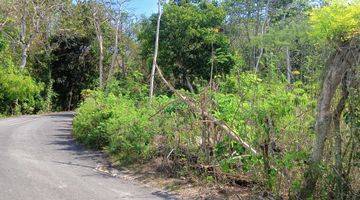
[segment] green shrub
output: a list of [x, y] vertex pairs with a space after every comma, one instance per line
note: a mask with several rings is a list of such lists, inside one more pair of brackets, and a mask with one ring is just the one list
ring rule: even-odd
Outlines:
[[110, 114], [105, 106], [108, 107], [106, 100], [102, 92], [94, 92], [90, 97], [86, 99], [86, 101], [82, 103], [80, 107], [77, 111], [77, 114], [74, 120], [74, 135], [79, 141], [92, 148], [99, 149], [103, 147], [108, 144], [108, 138], [105, 131], [103, 123], [110, 117]]
[[149, 157], [151, 150], [151, 139], [154, 134], [149, 119], [152, 110], [141, 104], [141, 102], [137, 102], [124, 96], [116, 96], [112, 93], [106, 94], [100, 91], [95, 91], [82, 103], [74, 120], [74, 136], [81, 142], [90, 147], [97, 149], [103, 149], [114, 155], [122, 162], [127, 162], [134, 159], [146, 159]]
[[149, 93], [147, 85], [142, 83], [144, 75], [140, 72], [138, 71], [134, 71], [130, 74], [129, 74], [125, 77], [124, 78], [122, 74], [117, 74], [117, 79], [115, 79], [115, 78], [108, 83], [107, 82], [106, 92], [108, 93], [112, 93], [117, 96], [125, 96], [132, 99], [137, 101], [141, 101], [145, 100], [148, 96]]
[[[281, 153], [276, 153], [270, 156], [270, 161], [277, 169], [281, 171], [285, 169], [293, 172], [294, 180], [302, 173], [299, 170], [304, 164], [311, 142], [311, 137], [309, 137], [310, 128], [314, 122], [313, 116], [314, 116], [315, 101], [305, 91], [301, 82], [290, 84], [277, 80], [263, 80], [259, 78], [254, 74], [248, 73], [243, 73], [236, 77], [228, 77], [221, 87], [221, 91], [214, 94], [215, 101], [217, 102], [217, 107], [214, 111], [215, 116], [224, 121], [246, 141], [250, 142], [252, 146], [258, 149], [267, 142], [273, 142]], [[247, 156], [242, 158], [246, 154], [242, 148], [236, 148], [233, 143], [224, 141], [216, 146], [217, 155], [220, 160], [222, 168], [228, 171], [230, 162], [235, 158], [240, 158], [237, 162], [242, 163], [242, 170], [246, 171], [250, 168], [252, 172], [262, 171], [260, 163], [264, 162], [262, 157], [251, 157]], [[271, 173], [269, 184], [274, 186], [274, 179], [278, 174]], [[226, 154], [230, 148], [233, 152], [231, 156]], [[306, 142], [303, 138], [308, 138]]]
[[[263, 166], [265, 161], [260, 147], [266, 142], [269, 136], [281, 152], [269, 156], [270, 164], [280, 171], [289, 170], [294, 186], [301, 176], [303, 165], [309, 151], [309, 144], [311, 140], [307, 127], [311, 127], [314, 121], [312, 117], [315, 103], [307, 94], [302, 84], [298, 82], [291, 84], [277, 80], [261, 80], [257, 75], [250, 73], [243, 73], [236, 76], [229, 76], [221, 84], [220, 90], [215, 92], [209, 92], [207, 96], [210, 100], [205, 107], [215, 116], [226, 123], [229, 127], [237, 132], [241, 138], [250, 143], [261, 154], [256, 156], [250, 155], [242, 145], [228, 138], [221, 130], [216, 127], [212, 130], [209, 147], [212, 152], [212, 161], [223, 173], [240, 173], [253, 174], [253, 178], [266, 182], [268, 186], [275, 187], [281, 183], [285, 183], [273, 167], [268, 174], [264, 174]], [[162, 96], [157, 96], [150, 103], [145, 92], [136, 96], [136, 89], [125, 92], [121, 89], [121, 82], [113, 81], [105, 92], [99, 91], [85, 91], [87, 98], [81, 105], [74, 120], [74, 135], [81, 142], [90, 147], [107, 151], [121, 163], [142, 162], [156, 156], [168, 157], [172, 162], [171, 170], [175, 174], [187, 174], [193, 164], [209, 164], [202, 143], [206, 127], [204, 120], [199, 114], [195, 114], [186, 104], [174, 97]], [[203, 94], [187, 94], [199, 102], [203, 101]], [[140, 84], [134, 84], [129, 88], [145, 88]], [[308, 137], [308, 141], [303, 140]]]
[[30, 76], [23, 72], [21, 72], [14, 67], [0, 67], [0, 100], [1, 104], [0, 108], [0, 112], [6, 114], [30, 114], [40, 110], [41, 109], [42, 99], [40, 94], [43, 89], [43, 85], [38, 83]]
[[42, 109], [43, 99], [42, 101], [41, 93], [43, 90], [43, 84], [38, 83], [24, 70], [22, 71], [16, 67], [14, 65], [8, 43], [0, 32], [0, 115], [19, 114], [31, 114], [38, 111]]

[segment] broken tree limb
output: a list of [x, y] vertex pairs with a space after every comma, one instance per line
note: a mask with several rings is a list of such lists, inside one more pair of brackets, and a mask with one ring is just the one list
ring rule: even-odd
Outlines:
[[199, 109], [196, 105], [193, 100], [189, 98], [182, 94], [173, 87], [172, 84], [167, 81], [163, 75], [161, 70], [157, 64], [155, 64], [156, 69], [160, 78], [170, 90], [184, 102], [192, 109], [196, 112], [202, 115], [208, 119], [212, 121], [219, 127], [224, 130], [229, 137], [243, 145], [246, 149], [250, 150], [254, 155], [258, 155], [258, 152], [246, 142], [238, 136], [238, 134], [229, 127], [223, 122], [219, 120], [206, 111]]
[[[192, 109], [196, 112], [204, 116], [210, 121], [211, 121], [216, 125], [226, 132], [227, 136], [243, 145], [243, 147], [250, 151], [253, 155], [259, 155], [259, 153], [248, 143], [238, 136], [238, 134], [233, 130], [225, 123], [219, 120], [206, 111], [199, 109], [191, 98], [187, 97], [176, 90], [172, 84], [166, 80], [162, 73], [162, 71], [158, 65], [156, 64], [155, 66], [157, 71], [160, 78], [169, 89], [184, 102]], [[282, 172], [272, 165], [269, 166], [277, 172], [277, 173], [283, 177], [290, 183], [288, 176]]]

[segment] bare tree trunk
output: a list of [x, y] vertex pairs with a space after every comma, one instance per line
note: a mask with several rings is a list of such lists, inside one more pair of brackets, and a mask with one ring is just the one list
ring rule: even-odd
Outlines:
[[[265, 33], [266, 25], [268, 21], [269, 9], [270, 4], [270, 0], [268, 0], [266, 6], [265, 14], [265, 18], [263, 24], [261, 28], [261, 35], [264, 35]], [[256, 73], [260, 70], [259, 69], [260, 62], [264, 52], [264, 48], [262, 47], [261, 46], [260, 53], [260, 54], [257, 60], [255, 67], [255, 71]]]
[[194, 93], [195, 91], [187, 74], [183, 75], [185, 76], [185, 81], [187, 86], [191, 93]]
[[98, 12], [94, 12], [93, 16], [94, 18], [94, 23], [95, 31], [97, 36], [99, 47], [99, 84], [100, 88], [103, 88], [103, 62], [104, 58], [103, 41], [103, 37], [100, 22], [97, 16], [96, 17], [97, 13]]
[[29, 12], [27, 8], [29, 2], [26, 0], [22, 2], [23, 6], [21, 21], [20, 41], [21, 47], [21, 58], [20, 69], [24, 69], [27, 63], [27, 54], [31, 44], [34, 39], [39, 32], [40, 26], [40, 18], [41, 14], [39, 5], [36, 4], [36, 2], [31, 2], [33, 6], [34, 10], [31, 17], [32, 21], [33, 28], [32, 33], [30, 30], [30, 35], [28, 40], [26, 42], [27, 26], [27, 20]]
[[73, 92], [73, 86], [71, 86], [71, 89], [70, 89], [68, 102], [67, 111], [71, 111], [72, 107]]
[[21, 47], [22, 48], [21, 59], [20, 69], [24, 69], [26, 67], [27, 61], [27, 56], [28, 56], [27, 54], [29, 50], [31, 43], [35, 37], [35, 34], [33, 34], [33, 36], [32, 34], [27, 42], [22, 42]]
[[113, 47], [114, 45], [114, 51], [112, 55], [111, 62], [107, 78], [107, 82], [111, 79], [115, 72], [116, 66], [121, 66], [122, 72], [125, 78], [126, 72], [124, 62], [124, 58], [123, 60], [121, 53], [121, 62], [120, 64], [118, 59], [119, 55], [119, 43], [121, 44], [122, 40], [123, 24], [123, 13], [124, 5], [132, 0], [113, 0], [111, 1], [105, 1], [105, 3], [109, 4], [110, 9], [108, 9], [108, 14], [112, 19], [115, 23], [115, 35], [114, 42]]
[[116, 61], [118, 54], [118, 50], [119, 34], [119, 26], [120, 20], [117, 20], [116, 25], [115, 37], [114, 44], [114, 51], [112, 57], [109, 73], [108, 77], [108, 81], [111, 78], [114, 73], [115, 69]]
[[103, 86], [103, 62], [104, 58], [103, 43], [103, 38], [101, 33], [98, 37], [99, 43], [99, 55], [100, 53], [99, 58], [99, 84], [102, 89]]
[[258, 72], [259, 70], [260, 61], [262, 57], [264, 49], [265, 48], [261, 48], [260, 51], [259, 57], [258, 57], [255, 68], [255, 72]]
[[337, 199], [343, 199], [343, 188], [344, 190], [343, 183], [343, 172], [342, 161], [343, 163], [342, 154], [342, 142], [340, 124], [340, 119], [343, 111], [345, 107], [346, 101], [348, 99], [349, 93], [347, 89], [347, 78], [346, 74], [343, 78], [342, 83], [342, 96], [337, 105], [335, 109], [333, 117], [334, 131], [334, 137], [335, 141], [334, 145], [335, 159], [335, 165], [334, 169], [336, 178], [335, 190], [335, 194]]
[[29, 48], [29, 44], [23, 44], [21, 45], [22, 49], [21, 58], [20, 69], [24, 69], [27, 63], [27, 53]]
[[[52, 109], [52, 105], [53, 89], [53, 85], [54, 81], [52, 79], [52, 71], [50, 65], [47, 65], [48, 73], [47, 75], [48, 81], [46, 88], [45, 101], [46, 99], [46, 111], [51, 111]], [[52, 50], [50, 42], [51, 32], [51, 26], [52, 22], [51, 17], [47, 17], [46, 20], [46, 24], [45, 39], [47, 42], [45, 46], [45, 51], [46, 59], [48, 62], [51, 58], [51, 54]]]
[[[312, 152], [308, 167], [305, 173], [304, 183], [301, 189], [298, 197], [301, 199], [306, 199], [311, 196], [315, 190], [317, 181], [320, 175], [320, 171], [319, 166], [322, 160], [325, 143], [327, 136], [330, 131], [330, 127], [332, 119], [331, 104], [334, 96], [336, 92], [337, 88], [341, 81], [346, 71], [355, 63], [354, 59], [358, 59], [353, 56], [354, 50], [351, 46], [347, 44], [344, 47], [340, 47], [330, 59], [328, 63], [329, 68], [324, 79], [320, 96], [317, 107], [317, 113], [315, 129], [316, 133], [316, 137], [314, 143]], [[355, 55], [359, 56], [359, 49], [356, 49]]]
[[[120, 52], [120, 57], [121, 61], [120, 68], [121, 66], [123, 76], [126, 77], [127, 74], [126, 69], [126, 63], [125, 61], [126, 57], [125, 53], [126, 53], [124, 49], [124, 52]], [[123, 39], [123, 23], [124, 22], [120, 21], [119, 34], [119, 40], [121, 46]]]
[[150, 84], [150, 97], [151, 99], [154, 95], [154, 82], [156, 69], [158, 53], [159, 43], [159, 39], [160, 25], [162, 13], [161, 6], [161, 0], [158, 0], [158, 13], [157, 26], [156, 35], [155, 48], [153, 62], [151, 73]]
[[27, 61], [27, 53], [29, 46], [26, 42], [26, 32], [27, 26], [26, 22], [27, 14], [27, 4], [28, 3], [24, 2], [23, 13], [22, 12], [21, 25], [20, 40], [22, 52], [21, 54], [21, 58], [20, 69], [24, 69], [26, 65]]
[[214, 67], [214, 63], [215, 55], [213, 42], [212, 41], [211, 48], [211, 65], [210, 76], [210, 80], [209, 82], [210, 90], [214, 89], [213, 88], [213, 79]]
[[287, 76], [287, 80], [290, 84], [292, 80], [292, 70], [290, 58], [290, 54], [289, 47], [286, 47], [286, 64]]

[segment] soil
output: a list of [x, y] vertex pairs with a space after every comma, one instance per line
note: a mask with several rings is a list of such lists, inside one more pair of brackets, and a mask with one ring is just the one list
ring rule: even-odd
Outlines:
[[147, 186], [161, 189], [174, 196], [178, 199], [216, 200], [219, 199], [239, 200], [254, 199], [267, 199], [265, 198], [255, 198], [254, 193], [255, 188], [253, 185], [225, 184], [214, 183], [214, 181], [210, 181], [202, 180], [198, 177], [186, 177], [174, 178], [164, 171], [159, 170], [162, 166], [162, 161], [158, 158], [144, 164], [136, 164], [121, 168], [121, 172], [119, 176], [124, 179], [133, 181], [137, 181]]

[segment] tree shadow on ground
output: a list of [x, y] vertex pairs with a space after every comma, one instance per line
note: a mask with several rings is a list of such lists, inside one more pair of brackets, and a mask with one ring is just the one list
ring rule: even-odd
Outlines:
[[[93, 173], [85, 175], [83, 176], [101, 176], [105, 178], [116, 178], [121, 179], [125, 173], [117, 168], [114, 168], [110, 162], [108, 156], [101, 151], [89, 150], [85, 146], [78, 143], [76, 141], [72, 136], [72, 120], [75, 114], [71, 112], [67, 113], [51, 114], [46, 115], [52, 117], [53, 127], [53, 134], [50, 135], [50, 141], [48, 145], [55, 146], [57, 151], [64, 151], [68, 153], [72, 156], [72, 161], [67, 161], [53, 160], [54, 163], [61, 165], [80, 167], [88, 170], [92, 170]], [[163, 199], [171, 200], [169, 199], [177, 199], [176, 194], [172, 194], [166, 191], [156, 190], [150, 194], [152, 194]], [[107, 169], [107, 171], [99, 170], [99, 168], [103, 167]], [[89, 164], [89, 160], [91, 164]], [[136, 182], [138, 182], [135, 178]]]

